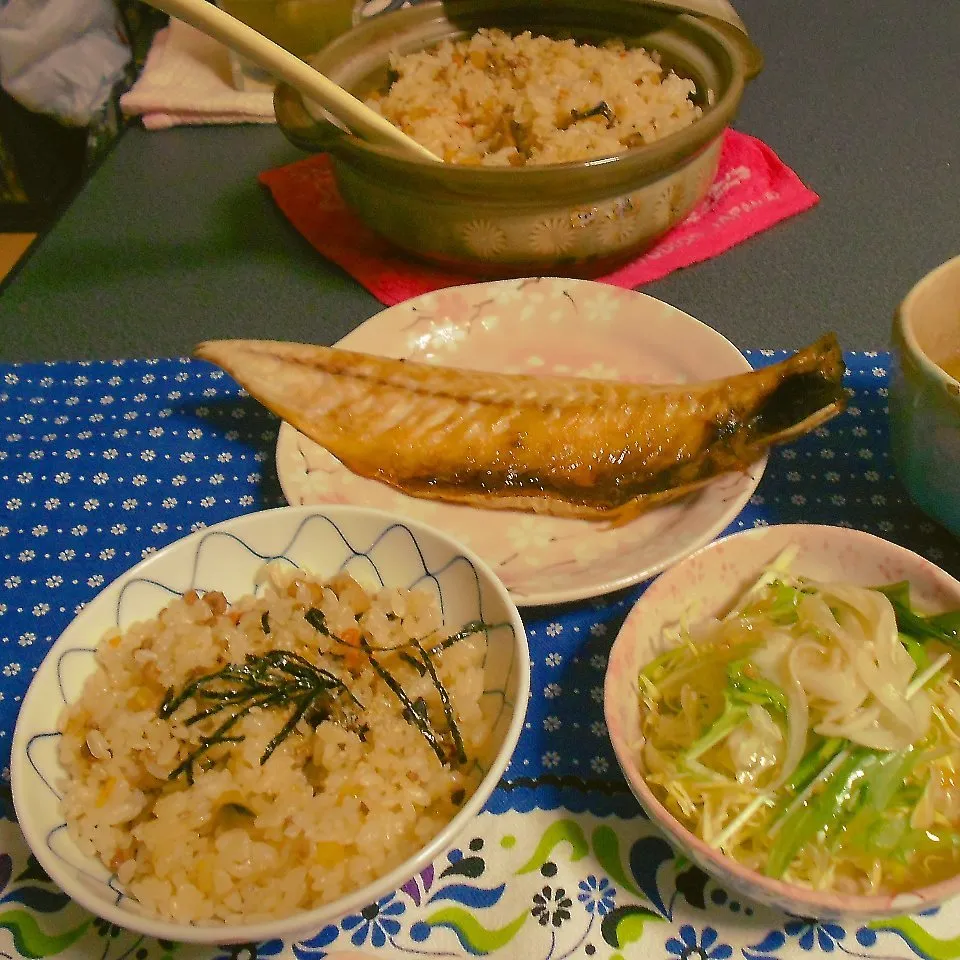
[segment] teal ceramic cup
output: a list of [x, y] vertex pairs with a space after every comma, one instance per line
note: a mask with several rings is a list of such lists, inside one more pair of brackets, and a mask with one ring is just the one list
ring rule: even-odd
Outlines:
[[930, 272], [908, 293], [896, 312], [892, 334], [893, 366], [889, 402], [892, 452], [899, 476], [916, 504], [955, 535], [960, 537], [960, 383], [955, 377], [960, 374], [960, 255]]

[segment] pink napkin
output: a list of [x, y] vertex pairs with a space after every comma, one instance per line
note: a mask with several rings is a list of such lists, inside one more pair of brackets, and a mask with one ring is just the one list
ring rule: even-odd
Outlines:
[[[682, 222], [639, 258], [597, 280], [625, 288], [632, 288], [662, 278], [675, 270], [716, 256], [739, 242], [813, 206], [819, 199], [765, 143], [745, 134], [729, 129], [725, 135], [717, 176], [705, 200]], [[414, 259], [375, 234], [348, 210], [337, 189], [329, 156], [322, 154], [262, 173], [259, 178], [292, 224], [320, 253], [343, 268], [387, 306], [436, 289], [473, 282], [476, 277], [446, 271]]]
[[181, 21], [171, 18], [169, 26], [158, 32], [152, 44], [142, 73], [132, 88], [120, 98], [122, 112], [128, 116], [141, 115], [144, 126], [153, 130], [188, 124], [274, 123], [272, 86], [256, 90], [238, 90], [234, 87], [229, 50], [223, 45]]

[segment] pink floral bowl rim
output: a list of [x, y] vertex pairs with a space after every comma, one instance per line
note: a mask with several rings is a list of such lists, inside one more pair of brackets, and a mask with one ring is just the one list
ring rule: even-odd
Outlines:
[[636, 678], [640, 669], [667, 646], [663, 641], [663, 629], [677, 623], [682, 613], [692, 620], [717, 613], [747, 587], [782, 550], [792, 545], [799, 550], [791, 571], [818, 579], [833, 579], [868, 586], [908, 579], [917, 605], [932, 613], [960, 606], [960, 582], [935, 564], [905, 548], [871, 534], [846, 527], [808, 524], [786, 524], [752, 528], [712, 542], [662, 574], [633, 606], [613, 644], [605, 676], [604, 713], [615, 755], [631, 789], [645, 811], [680, 851], [721, 882], [760, 903], [806, 917], [882, 918], [929, 909], [960, 893], [960, 875], [930, 886], [896, 894], [854, 895], [808, 889], [768, 877], [747, 868], [713, 848], [689, 831], [660, 803], [646, 783], [639, 755], [642, 742], [639, 731], [640, 710]]
[[[337, 343], [339, 347], [424, 362], [491, 371], [581, 377], [639, 383], [690, 384], [750, 372], [750, 364], [737, 347], [711, 327], [667, 303], [641, 293], [587, 280], [538, 277], [469, 284], [420, 295], [377, 313]], [[736, 518], [755, 491], [768, 460], [766, 455], [744, 470], [720, 475], [699, 491], [649, 511], [624, 526], [501, 510], [489, 510], [410, 497], [381, 483], [352, 474], [331, 455], [285, 423], [277, 437], [276, 468], [282, 490], [289, 504], [344, 503], [381, 509], [446, 530], [490, 564], [519, 606], [553, 604], [589, 598], [645, 581], [720, 534]]]

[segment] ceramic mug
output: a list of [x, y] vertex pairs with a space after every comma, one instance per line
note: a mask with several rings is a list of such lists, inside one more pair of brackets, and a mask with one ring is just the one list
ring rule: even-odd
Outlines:
[[960, 383], [957, 378], [960, 374], [960, 255], [930, 272], [912, 288], [897, 310], [893, 327], [893, 366], [889, 402], [892, 452], [899, 475], [915, 504], [960, 537]]

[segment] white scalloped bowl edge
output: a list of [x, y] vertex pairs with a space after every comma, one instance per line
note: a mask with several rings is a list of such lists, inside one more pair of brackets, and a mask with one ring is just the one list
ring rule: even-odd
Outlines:
[[919, 605], [933, 613], [960, 606], [960, 583], [936, 565], [909, 550], [865, 532], [836, 526], [794, 524], [754, 528], [713, 542], [662, 574], [633, 606], [613, 645], [605, 677], [603, 711], [616, 757], [634, 795], [653, 822], [661, 828], [670, 842], [715, 879], [757, 902], [801, 916], [822, 917], [880, 918], [929, 909], [960, 893], [960, 876], [917, 890], [891, 895], [858, 896], [811, 890], [767, 877], [716, 851], [681, 825], [661, 804], [646, 783], [641, 759], [640, 712], [637, 683], [639, 670], [664, 649], [663, 630], [678, 623], [683, 615], [691, 621], [720, 612], [742, 592], [784, 548], [793, 545], [800, 550], [791, 570], [813, 578], [838, 580], [868, 586], [908, 579]]
[[[528, 645], [520, 615], [507, 590], [485, 562], [450, 537], [422, 523], [370, 509], [347, 506], [286, 507], [239, 516], [183, 537], [135, 566], [99, 593], [72, 621], [41, 663], [21, 706], [12, 745], [11, 782], [19, 824], [30, 848], [50, 877], [80, 905], [117, 925], [169, 941], [213, 944], [243, 943], [306, 935], [398, 888], [443, 853], [486, 802], [505, 770], [521, 733], [529, 695], [530, 665]], [[486, 771], [476, 790], [453, 819], [417, 853], [379, 879], [321, 907], [268, 922], [231, 925], [174, 923], [149, 914], [123, 892], [100, 863], [80, 852], [66, 831], [55, 784], [64, 775], [56, 753], [58, 716], [63, 704], [75, 701], [94, 666], [93, 647], [106, 630], [154, 615], [175, 595], [194, 588], [220, 590], [230, 599], [254, 591], [256, 575], [266, 559], [282, 557], [323, 577], [346, 568], [368, 582], [377, 576], [388, 586], [422, 586], [435, 592], [441, 602], [445, 623], [451, 630], [475, 618], [507, 625], [489, 632], [484, 681], [484, 707], [494, 719], [493, 733], [479, 764]]]

